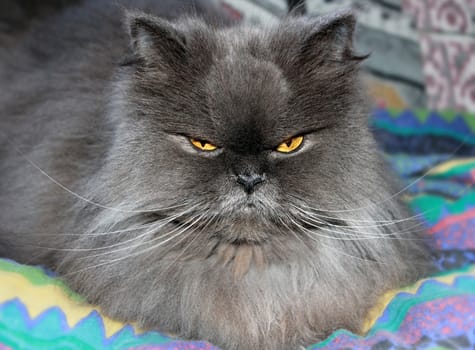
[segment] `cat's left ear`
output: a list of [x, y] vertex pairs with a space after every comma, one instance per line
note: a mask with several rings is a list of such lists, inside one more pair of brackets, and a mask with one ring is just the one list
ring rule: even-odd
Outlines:
[[126, 13], [128, 27], [131, 39], [131, 44], [136, 56], [149, 66], [157, 63], [175, 66], [186, 59], [187, 51], [185, 34], [182, 33], [169, 21], [142, 13], [132, 12]]
[[355, 54], [353, 47], [353, 39], [356, 21], [353, 12], [346, 10], [323, 16], [316, 19], [310, 26], [311, 27], [303, 45], [303, 55], [312, 56], [317, 56], [327, 61], [339, 62], [354, 61], [361, 61], [370, 55], [360, 56]]

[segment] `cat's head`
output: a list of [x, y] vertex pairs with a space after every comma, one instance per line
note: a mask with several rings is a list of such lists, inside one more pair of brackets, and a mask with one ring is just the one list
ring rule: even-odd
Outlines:
[[[314, 254], [319, 243], [343, 246], [351, 240], [350, 254], [361, 251], [360, 244], [365, 243], [365, 257], [376, 259], [393, 248], [380, 248], [380, 240], [369, 239], [401, 230], [401, 225], [388, 224], [407, 215], [393, 196], [395, 192], [368, 128], [366, 99], [358, 75], [358, 67], [362, 58], [354, 54], [352, 44], [355, 21], [351, 13], [342, 12], [317, 19], [290, 18], [270, 27], [260, 28], [239, 27], [216, 29], [195, 18], [172, 22], [139, 13], [128, 14], [133, 59], [118, 72], [109, 112], [115, 130], [111, 149], [101, 175], [91, 181], [91, 188], [97, 202], [124, 209], [120, 211], [104, 211], [87, 230], [103, 232], [126, 228], [131, 238], [123, 247], [139, 255], [143, 246], [150, 246], [149, 253], [157, 249], [157, 258], [160, 254], [207, 258], [221, 247], [258, 246], [269, 260], [282, 259], [304, 249]], [[146, 232], [129, 230], [135, 224], [151, 224]], [[127, 246], [136, 234], [146, 243]]]
[[340, 209], [358, 204], [358, 200], [374, 190], [354, 189], [355, 175], [366, 179], [359, 181], [359, 187], [372, 186], [373, 167], [377, 167], [372, 141], [367, 129], [366, 107], [357, 74], [360, 58], [353, 53], [352, 40], [355, 21], [351, 13], [342, 12], [331, 16], [314, 19], [291, 18], [267, 29], [236, 28], [216, 30], [195, 19], [173, 23], [142, 14], [130, 14], [128, 18], [135, 63], [125, 68], [124, 79], [120, 82], [127, 116], [117, 121], [120, 130], [117, 142], [121, 150], [120, 161], [129, 154], [130, 177], [134, 174], [133, 189], [152, 207], [175, 205], [182, 202], [197, 206], [207, 213], [204, 217], [227, 227], [219, 233], [227, 241], [251, 241], [266, 240], [277, 232], [272, 227], [301, 203], [313, 208]]

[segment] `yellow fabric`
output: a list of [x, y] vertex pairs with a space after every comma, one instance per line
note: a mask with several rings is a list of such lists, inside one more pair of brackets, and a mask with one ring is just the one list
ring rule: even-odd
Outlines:
[[[95, 310], [100, 312], [100, 310], [85, 303], [80, 301], [77, 297], [72, 297], [72, 291], [69, 295], [66, 289], [59, 283], [55, 282], [51, 279], [52, 283], [48, 284], [38, 285], [33, 284], [21, 274], [17, 272], [0, 271], [0, 279], [2, 287], [0, 290], [0, 302], [8, 301], [17, 298], [27, 306], [31, 318], [35, 318], [44, 311], [55, 306], [61, 308], [65, 314], [68, 325], [72, 328], [82, 319]], [[125, 325], [121, 323], [103, 316], [104, 327], [107, 337], [112, 335]]]
[[[380, 298], [378, 302], [369, 312], [366, 318], [363, 326], [362, 333], [365, 334], [371, 329], [379, 317], [381, 316], [388, 305], [394, 298], [397, 294], [403, 292], [412, 294], [416, 294], [417, 290], [418, 290], [422, 283], [429, 279], [422, 279], [411, 286], [404, 288], [396, 290], [391, 290], [386, 293]], [[448, 285], [453, 284], [455, 278], [460, 277], [460, 274], [450, 274], [448, 275], [443, 275], [436, 277], [431, 277], [430, 280], [435, 280]], [[465, 272], [468, 275], [475, 275], [475, 266], [473, 266]]]

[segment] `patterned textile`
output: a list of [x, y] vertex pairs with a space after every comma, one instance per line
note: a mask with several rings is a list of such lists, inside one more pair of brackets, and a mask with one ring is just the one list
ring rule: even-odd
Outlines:
[[[323, 14], [344, 7], [353, 7], [358, 19], [358, 27], [356, 33], [356, 48], [359, 53], [372, 53], [363, 65], [369, 90], [378, 105], [395, 108], [415, 108], [450, 109], [475, 112], [475, 0], [306, 0], [307, 15], [311, 16]], [[220, 0], [228, 8], [232, 8], [233, 17], [252, 23], [266, 23], [274, 21], [286, 14], [285, 0]]]
[[417, 27], [421, 32], [421, 44], [424, 66], [424, 71], [429, 107], [438, 109], [445, 108], [455, 108], [459, 110], [475, 110], [475, 21], [470, 17], [475, 14], [474, 0], [403, 0], [403, 8], [415, 18]]
[[[475, 115], [406, 110], [402, 112], [393, 110], [379, 109], [374, 112], [373, 125], [377, 138], [391, 163], [404, 179], [403, 189], [408, 202], [425, 226], [436, 250], [434, 261], [439, 273], [404, 289], [387, 293], [367, 316], [365, 336], [356, 335], [340, 329], [321, 343], [308, 347], [312, 350], [321, 349], [422, 349], [426, 350], [475, 349]], [[37, 267], [23, 266], [11, 261], [0, 260], [0, 350], [13, 349], [94, 349], [179, 350], [218, 349], [208, 343], [180, 341], [155, 332], [142, 332], [133, 325], [125, 325], [101, 315], [100, 310], [87, 304], [50, 274]], [[441, 147], [438, 140], [444, 140]]]

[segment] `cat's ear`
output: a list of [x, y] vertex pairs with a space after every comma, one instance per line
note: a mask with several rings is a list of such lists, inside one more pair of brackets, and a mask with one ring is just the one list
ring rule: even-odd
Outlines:
[[131, 43], [135, 56], [148, 65], [152, 65], [158, 63], [170, 64], [174, 66], [185, 60], [187, 52], [185, 35], [178, 30], [171, 22], [160, 18], [141, 13], [133, 12], [126, 13], [128, 27], [131, 39]]
[[355, 54], [353, 48], [353, 39], [356, 21], [354, 14], [350, 11], [345, 10], [317, 18], [314, 22], [310, 24], [310, 28], [302, 47], [302, 54], [308, 58], [319, 58], [328, 61], [338, 62], [353, 61], [361, 61], [369, 56], [360, 56]]

